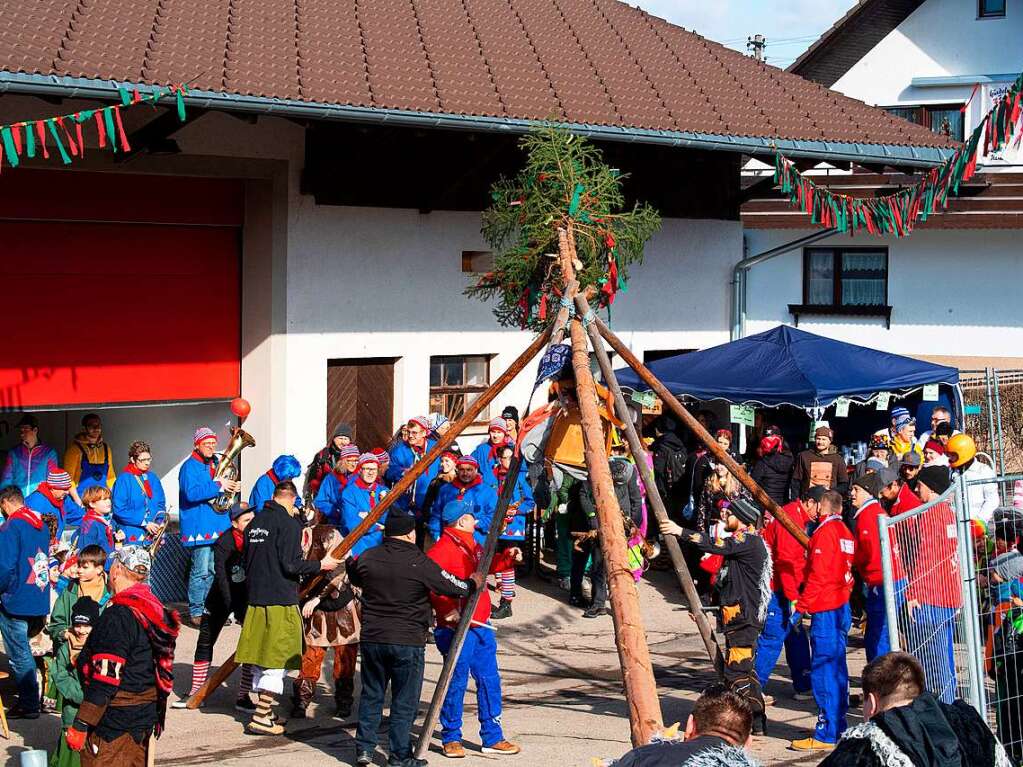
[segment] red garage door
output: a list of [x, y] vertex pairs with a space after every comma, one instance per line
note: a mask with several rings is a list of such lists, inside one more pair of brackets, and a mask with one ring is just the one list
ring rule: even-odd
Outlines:
[[0, 189], [0, 271], [6, 301], [0, 332], [0, 408], [20, 410], [35, 407], [217, 399], [238, 396], [240, 385], [240, 257], [241, 185], [234, 182], [86, 173], [25, 171], [4, 176]]

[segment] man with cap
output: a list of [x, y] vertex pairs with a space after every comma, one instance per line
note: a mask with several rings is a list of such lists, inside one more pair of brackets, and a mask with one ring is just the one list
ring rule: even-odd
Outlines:
[[315, 455], [307, 470], [304, 488], [306, 500], [311, 501], [316, 495], [324, 478], [332, 471], [337, 464], [342, 449], [353, 443], [353, 430], [350, 424], [342, 422], [335, 427], [330, 442]]
[[793, 497], [800, 497], [810, 486], [821, 486], [827, 489], [835, 490], [844, 495], [848, 486], [848, 471], [844, 460], [833, 444], [834, 435], [830, 427], [821, 425], [814, 431], [814, 447], [800, 453], [797, 457], [793, 473], [791, 491]]
[[[440, 714], [443, 754], [450, 758], [463, 758], [462, 735], [463, 702], [470, 674], [476, 682], [478, 713], [483, 753], [505, 755], [518, 753], [521, 747], [506, 740], [501, 727], [501, 683], [497, 661], [496, 631], [490, 622], [491, 608], [489, 599], [482, 596], [478, 600]], [[483, 556], [483, 549], [473, 537], [477, 522], [471, 506], [463, 501], [454, 500], [445, 505], [441, 515], [443, 534], [427, 555], [444, 570], [462, 579], [467, 579], [476, 571]], [[436, 618], [435, 638], [438, 649], [446, 657], [461, 615], [466, 606], [466, 600], [439, 594], [430, 594]], [[492, 575], [512, 568], [522, 560], [522, 550], [513, 546], [495, 555], [488, 570]]]
[[916, 537], [920, 544], [915, 554], [906, 592], [906, 603], [909, 620], [907, 624], [910, 646], [918, 644], [927, 679], [927, 688], [947, 704], [953, 702], [957, 695], [957, 688], [953, 650], [953, 639], [956, 622], [956, 611], [962, 607], [962, 584], [958, 564], [958, 545], [957, 522], [954, 510], [948, 501], [937, 502], [952, 484], [946, 467], [931, 466], [922, 468], [917, 477], [917, 494], [924, 504], [935, 503], [918, 518]]
[[285, 731], [273, 710], [277, 696], [282, 695], [286, 671], [300, 669], [303, 650], [303, 625], [299, 607], [299, 582], [302, 577], [336, 569], [341, 562], [328, 553], [319, 561], [305, 559], [302, 549], [303, 522], [296, 504], [298, 493], [293, 481], [287, 480], [277, 483], [272, 497], [246, 529], [243, 553], [243, 565], [246, 577], [248, 605], [235, 656], [236, 662], [253, 664], [253, 685], [258, 695], [258, 703], [244, 731], [256, 735], [281, 735]]
[[898, 473], [904, 484], [908, 486], [911, 492], [916, 492], [917, 477], [922, 467], [922, 458], [920, 454], [914, 451], [910, 451], [898, 460]]
[[482, 442], [472, 451], [471, 455], [477, 462], [481, 474], [487, 484], [496, 485], [495, 470], [498, 465], [498, 449], [508, 444], [514, 445], [513, 441], [509, 438], [505, 418], [493, 418], [488, 425], [488, 438]]
[[29, 644], [29, 636], [36, 634], [45, 622], [50, 605], [49, 556], [50, 533], [39, 512], [26, 506], [21, 490], [12, 484], [0, 490], [0, 508], [6, 521], [0, 527], [0, 632], [18, 691], [19, 702], [7, 711], [7, 717], [36, 719], [39, 715], [40, 699], [35, 662]]
[[509, 405], [504, 408], [501, 413], [501, 418], [505, 420], [506, 431], [510, 440], [514, 443], [517, 439], [520, 419], [518, 409], [514, 406]]
[[83, 699], [77, 715], [65, 736], [70, 749], [81, 752], [82, 767], [144, 767], [151, 738], [163, 732], [167, 698], [172, 687], [174, 650], [179, 628], [178, 613], [165, 608], [146, 583], [152, 564], [149, 553], [143, 547], [129, 546], [114, 551], [109, 581], [114, 593], [78, 657], [76, 665], [82, 680]]
[[102, 422], [98, 414], [90, 412], [81, 418], [82, 431], [75, 435], [65, 452], [63, 466], [69, 473], [79, 494], [91, 485], [102, 485], [112, 488], [116, 478], [111, 448], [104, 440]]
[[[850, 489], [850, 498], [853, 508], [853, 530], [856, 542], [854, 561], [854, 568], [862, 580], [865, 594], [866, 631], [864, 640], [867, 662], [890, 651], [878, 518], [887, 514], [880, 502], [882, 492], [899, 482], [896, 473], [886, 468], [876, 472], [869, 472], [854, 480]], [[901, 610], [906, 583], [898, 541], [895, 536], [889, 535], [891, 543], [893, 584], [897, 607]]]
[[[808, 636], [802, 625], [790, 627], [790, 619], [804, 582], [806, 569], [806, 550], [775, 517], [764, 528], [762, 536], [770, 551], [773, 570], [771, 587], [772, 592], [763, 630], [757, 644], [756, 657], [756, 672], [761, 685], [765, 688], [784, 646], [787, 664], [790, 670], [796, 700], [812, 700], [810, 677], [811, 660]], [[818, 505], [826, 490], [818, 486], [809, 488], [800, 499], [786, 504], [783, 508], [789, 518], [804, 530], [808, 528], [811, 516], [817, 516]]]
[[45, 481], [49, 467], [58, 465], [59, 461], [56, 451], [51, 447], [39, 441], [38, 432], [38, 420], [34, 415], [26, 414], [18, 422], [16, 427], [19, 434], [19, 443], [8, 452], [0, 478], [0, 487], [17, 486], [25, 497], [31, 494], [41, 482]]
[[[258, 511], [272, 495], [273, 489], [280, 481], [293, 480], [299, 477], [301, 473], [301, 463], [292, 455], [280, 455], [274, 461], [270, 469], [258, 478], [254, 484], [248, 500], [248, 505], [251, 510]], [[301, 498], [298, 505], [301, 506]]]
[[53, 464], [49, 468], [45, 480], [38, 485], [34, 491], [25, 498], [25, 505], [45, 517], [49, 516], [54, 518], [56, 525], [54, 536], [59, 542], [66, 528], [75, 528], [80, 524], [84, 515], [84, 509], [71, 497], [72, 483], [70, 474]]
[[756, 530], [763, 512], [754, 503], [740, 498], [733, 501], [728, 508], [726, 526], [732, 536], [721, 539], [704, 532], [687, 530], [666, 519], [660, 524], [661, 534], [681, 536], [701, 552], [723, 557], [725, 566], [717, 580], [721, 610], [720, 615], [725, 637], [724, 680], [731, 690], [748, 700], [753, 713], [755, 734], [766, 734], [766, 715], [762, 689], [755, 670], [754, 654], [758, 637], [763, 629], [771, 596], [772, 563], [769, 549]]
[[[343, 536], [348, 536], [375, 508], [387, 494], [387, 487], [379, 480], [379, 461], [373, 453], [364, 453], [358, 458], [354, 479], [349, 480], [341, 499], [339, 530]], [[368, 549], [378, 545], [382, 542], [384, 526], [388, 515], [386, 513], [372, 528], [358, 539], [351, 550], [351, 556], [356, 557]]]
[[240, 488], [240, 481], [225, 479], [214, 479], [219, 461], [216, 454], [217, 436], [212, 429], [204, 426], [197, 429], [193, 437], [193, 450], [182, 463], [178, 473], [180, 536], [182, 546], [189, 551], [191, 560], [187, 587], [189, 620], [194, 627], [200, 626], [205, 600], [214, 581], [214, 566], [213, 545], [230, 524], [227, 514], [216, 512], [210, 504], [222, 492], [237, 492]]
[[835, 491], [826, 491], [815, 509], [807, 507], [809, 521], [818, 523], [809, 541], [806, 577], [790, 625], [800, 621], [804, 615], [810, 615], [811, 681], [814, 698], [818, 708], [818, 720], [814, 731], [809, 737], [791, 742], [790, 749], [801, 751], [832, 750], [847, 725], [846, 718], [849, 701], [849, 688], [846, 652], [851, 616], [849, 601], [854, 582], [852, 571], [855, 548], [854, 537], [842, 520], [843, 497]]
[[[396, 444], [390, 452], [390, 464], [385, 475], [386, 483], [391, 487], [397, 482], [432, 449], [437, 442], [429, 437], [433, 426], [426, 416], [416, 416], [408, 421], [406, 426], [407, 437]], [[420, 537], [430, 510], [425, 508], [425, 496], [431, 480], [436, 476], [439, 468], [439, 460], [435, 460], [416, 479], [406, 493], [396, 500], [392, 507], [414, 516], [419, 523], [419, 531]]]
[[466, 580], [444, 571], [416, 547], [415, 540], [415, 520], [410, 515], [390, 515], [385, 525], [383, 543], [346, 562], [346, 569], [351, 585], [362, 588], [362, 624], [360, 642], [362, 688], [356, 742], [356, 764], [372, 765], [387, 687], [391, 689], [391, 705], [389, 726], [389, 764], [401, 767], [425, 767], [426, 761], [412, 757], [410, 737], [423, 682], [426, 637], [431, 620], [430, 593], [463, 599], [483, 584], [483, 577], [475, 573]]
[[901, 412], [893, 418], [893, 434], [891, 442], [892, 453], [897, 459], [901, 459], [910, 452], [922, 453], [922, 448], [916, 444], [916, 422], [905, 408], [898, 408]]
[[[229, 534], [222, 535], [213, 546], [215, 581], [206, 599], [194, 655], [191, 685], [189, 695], [173, 703], [172, 708], [184, 708], [189, 697], [197, 692], [206, 682], [212, 659], [213, 647], [232, 613], [238, 623], [243, 623], [247, 606], [246, 574], [243, 565], [243, 553], [246, 529], [254, 517], [256, 509], [236, 502], [228, 511], [231, 527]], [[237, 710], [252, 712], [254, 707], [249, 696], [252, 679], [252, 667], [246, 664], [242, 668], [241, 678], [235, 705]]]
[[333, 470], [323, 478], [315, 495], [313, 505], [323, 516], [327, 522], [336, 526], [341, 523], [341, 500], [344, 489], [352, 478], [356, 475], [357, 467], [361, 453], [357, 445], [349, 444], [339, 450], [337, 463]]
[[441, 516], [444, 507], [452, 500], [464, 500], [471, 505], [478, 524], [477, 539], [481, 544], [485, 539], [493, 513], [496, 508], [498, 499], [496, 489], [484, 482], [477, 459], [471, 455], [459, 457], [456, 462], [456, 476], [453, 481], [441, 487], [437, 494], [437, 498], [430, 512], [428, 523], [430, 533], [434, 540], [439, 540], [442, 531]]

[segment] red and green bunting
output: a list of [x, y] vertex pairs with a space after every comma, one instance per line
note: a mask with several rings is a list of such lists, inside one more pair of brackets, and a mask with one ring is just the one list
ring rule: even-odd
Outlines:
[[1017, 147], [1023, 137], [1023, 73], [1013, 85], [985, 116], [964, 144], [943, 164], [926, 172], [912, 185], [893, 194], [871, 198], [859, 198], [832, 192], [799, 171], [792, 161], [780, 154], [776, 154], [775, 181], [793, 205], [811, 216], [812, 222], [843, 232], [854, 233], [862, 228], [874, 235], [894, 235], [900, 237], [909, 235], [918, 221], [926, 221], [931, 214], [946, 209], [949, 197], [957, 194], [960, 186], [975, 174], [979, 155], [987, 155], [1000, 149], [1014, 139]]
[[178, 118], [185, 121], [184, 97], [187, 93], [186, 85], [173, 85], [166, 87], [156, 87], [143, 96], [137, 87], [130, 90], [119, 88], [120, 104], [42, 119], [25, 121], [0, 126], [0, 171], [5, 163], [11, 167], [18, 167], [22, 159], [32, 159], [40, 156], [44, 159], [50, 159], [51, 153], [49, 142], [64, 164], [70, 164], [73, 158], [82, 158], [85, 152], [84, 129], [94, 125], [100, 149], [110, 147], [114, 152], [131, 150], [122, 121], [122, 111], [143, 104], [155, 105], [162, 99], [171, 97], [175, 99]]

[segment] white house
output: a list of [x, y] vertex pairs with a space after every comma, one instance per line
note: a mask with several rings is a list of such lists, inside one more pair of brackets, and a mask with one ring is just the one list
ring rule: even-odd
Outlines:
[[[529, 126], [552, 117], [597, 140], [614, 163], [631, 174], [626, 191], [659, 207], [665, 222], [611, 313], [611, 323], [639, 355], [709, 346], [729, 339], [732, 268], [743, 256], [739, 159], [775, 147], [821, 160], [875, 162], [894, 157], [909, 168], [933, 166], [950, 152], [947, 139], [854, 102], [844, 102], [816, 85], [751, 59], [615, 0], [396, 3], [380, 0], [343, 3], [281, 2], [210, 5], [202, 0], [181, 0], [154, 12], [151, 4], [98, 2], [72, 11], [57, 5], [18, 3], [5, 13], [6, 50], [0, 52], [0, 122], [29, 121], [114, 102], [118, 82], [189, 83], [189, 120], [181, 127], [172, 107], [134, 106], [123, 114], [132, 152], [116, 156], [98, 148], [90, 125], [88, 152], [66, 169], [37, 158], [13, 169], [5, 158], [0, 191], [0, 265], [12, 299], [0, 368], [0, 440], [9, 448], [20, 412], [39, 412], [44, 439], [61, 447], [73, 433], [83, 412], [101, 411], [119, 468], [132, 438], [153, 441], [157, 468], [170, 481], [200, 423], [224, 430], [230, 397], [243, 395], [254, 407], [246, 425], [258, 445], [245, 453], [245, 489], [283, 451], [307, 463], [337, 420], [351, 421], [363, 448], [375, 447], [409, 416], [440, 409], [455, 415], [528, 345], [529, 334], [498, 327], [488, 307], [461, 295], [486, 258], [478, 223], [490, 183], [522, 162], [514, 142]], [[531, 368], [494, 405], [525, 407], [533, 377]], [[850, 132], [849, 114], [872, 127]]]
[[[909, 238], [825, 236], [785, 202], [762, 193], [743, 207], [746, 255], [752, 267], [739, 269], [739, 304], [734, 315], [734, 332], [749, 334], [782, 323], [797, 323], [800, 328], [880, 349], [954, 364], [964, 369], [987, 367], [1016, 368], [1023, 366], [1023, 322], [1013, 307], [1014, 284], [1023, 269], [1018, 233], [1023, 225], [1023, 172], [1018, 153], [1009, 152], [976, 177], [950, 205], [949, 210], [917, 228]], [[1023, 1], [1013, 0], [861, 0], [789, 67], [789, 71], [961, 141], [1023, 69]], [[880, 175], [881, 165], [832, 171], [831, 185], [852, 195], [891, 192], [911, 179], [897, 172]]]

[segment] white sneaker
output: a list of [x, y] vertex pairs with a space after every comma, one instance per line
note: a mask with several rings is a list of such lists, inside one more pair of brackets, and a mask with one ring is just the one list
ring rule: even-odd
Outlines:
[[[186, 696], [176, 700], [170, 704], [170, 707], [174, 709], [187, 709], [188, 703], [190, 696]], [[199, 706], [202, 707], [202, 704]]]
[[793, 699], [797, 701], [810, 701], [815, 699], [811, 690], [806, 692], [794, 692]]

